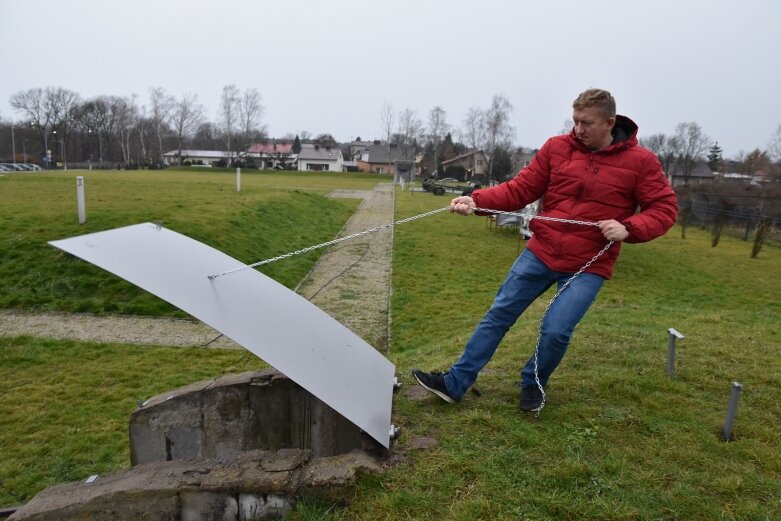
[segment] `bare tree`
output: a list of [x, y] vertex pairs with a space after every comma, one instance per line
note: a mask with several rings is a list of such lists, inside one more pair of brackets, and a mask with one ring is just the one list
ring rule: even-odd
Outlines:
[[395, 127], [395, 112], [391, 104], [387, 103], [384, 103], [380, 114], [380, 126], [382, 134], [386, 142], [386, 146], [389, 147]]
[[463, 127], [460, 133], [461, 140], [469, 147], [473, 150], [479, 149], [485, 142], [485, 136], [484, 113], [479, 107], [471, 107], [468, 111], [462, 123]]
[[127, 165], [130, 161], [131, 155], [131, 138], [137, 125], [138, 117], [138, 109], [134, 97], [128, 98], [116, 98], [112, 108], [115, 114], [117, 133], [122, 155], [123, 162]]
[[676, 127], [676, 139], [675, 143], [677, 160], [676, 166], [683, 179], [686, 185], [689, 178], [699, 161], [701, 161], [706, 151], [710, 148], [712, 141], [708, 136], [704, 134], [700, 126], [694, 122], [681, 122]]
[[744, 156], [742, 152], [741, 153], [742, 158], [740, 167], [741, 173], [752, 176], [756, 175], [760, 171], [769, 171], [771, 165], [771, 161], [767, 151], [762, 151], [758, 147]]
[[411, 109], [407, 108], [399, 114], [399, 120], [398, 129], [396, 134], [399, 146], [404, 160], [413, 160], [415, 155], [418, 144], [423, 132], [423, 125], [421, 121]]
[[559, 132], [559, 134], [569, 134], [574, 126], [574, 121], [570, 118], [566, 118], [568, 119], [565, 119]]
[[265, 126], [260, 123], [264, 112], [264, 108], [261, 102], [261, 96], [257, 89], [253, 88], [246, 90], [241, 98], [238, 106], [239, 112], [239, 120], [240, 144], [241, 150], [246, 150], [250, 145], [253, 140], [262, 138], [265, 133]]
[[175, 101], [173, 97], [166, 94], [162, 87], [150, 88], [149, 95], [149, 102], [150, 112], [149, 117], [157, 143], [157, 151], [155, 159], [159, 162], [162, 162], [164, 153], [163, 146], [163, 138], [169, 131], [169, 124], [172, 112], [175, 105]]
[[446, 111], [439, 106], [435, 106], [429, 113], [428, 124], [428, 137], [432, 145], [434, 158], [434, 168], [438, 170], [439, 166], [439, 150], [442, 140], [449, 130], [449, 126], [446, 120]]
[[147, 117], [146, 106], [142, 105], [139, 109], [139, 112], [136, 125], [136, 130], [139, 138], [140, 154], [138, 160], [138, 164], [149, 163], [149, 152], [147, 148], [148, 133], [151, 127], [149, 119]]
[[78, 107], [77, 114], [78, 127], [82, 133], [86, 133], [91, 141], [93, 137], [97, 140], [98, 148], [98, 158], [100, 162], [113, 159], [112, 148], [118, 133], [118, 118], [125, 100], [119, 97], [103, 95], [87, 100]]
[[219, 125], [220, 134], [226, 150], [233, 152], [233, 148], [238, 121], [238, 110], [240, 91], [234, 84], [223, 86], [220, 102]]
[[676, 160], [676, 153], [679, 148], [677, 136], [667, 136], [661, 132], [640, 140], [641, 145], [653, 152], [659, 160], [662, 166], [663, 172], [670, 178], [672, 174], [672, 169]]
[[510, 114], [513, 109], [508, 99], [501, 95], [494, 95], [492, 101], [491, 105], [484, 115], [485, 143], [485, 151], [491, 155], [489, 162], [489, 179], [493, 179], [494, 157], [497, 148], [501, 147], [507, 149], [511, 147], [514, 134], [514, 128], [509, 124]]
[[780, 124], [771, 138], [768, 144], [768, 152], [772, 160], [775, 161], [781, 162], [781, 124]]
[[203, 106], [198, 103], [197, 94], [184, 94], [180, 100], [175, 103], [172, 114], [172, 122], [174, 134], [177, 140], [178, 154], [178, 164], [181, 165], [182, 161], [182, 151], [186, 143], [195, 133], [203, 119]]
[[67, 140], [68, 132], [76, 108], [79, 102], [79, 95], [72, 91], [58, 87], [46, 87], [45, 89], [37, 88], [19, 92], [11, 96], [10, 101], [11, 106], [24, 117], [39, 134], [44, 150], [48, 150], [50, 140], [55, 130], [59, 128], [64, 141]]

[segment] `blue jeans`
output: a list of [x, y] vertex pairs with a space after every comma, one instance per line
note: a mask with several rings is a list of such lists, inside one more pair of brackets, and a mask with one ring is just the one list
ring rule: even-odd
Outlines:
[[[489, 361], [506, 333], [528, 306], [555, 283], [560, 288], [573, 274], [552, 271], [531, 252], [527, 249], [518, 257], [496, 295], [494, 302], [471, 336], [460, 359], [453, 365], [445, 376], [445, 383], [450, 396], [459, 400], [476, 380], [479, 372]], [[582, 273], [561, 293], [549, 310], [544, 319], [538, 357], [538, 372], [540, 383], [544, 386], [566, 352], [573, 331], [596, 297], [604, 281], [601, 276], [589, 273]], [[534, 377], [534, 353], [521, 372], [521, 386], [528, 387], [536, 385]]]

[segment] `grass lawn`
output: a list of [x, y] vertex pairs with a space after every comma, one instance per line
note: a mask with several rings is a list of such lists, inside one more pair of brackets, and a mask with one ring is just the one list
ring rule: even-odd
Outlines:
[[[781, 251], [767, 247], [757, 259], [749, 259], [751, 244], [726, 237], [713, 249], [706, 232], [690, 229], [682, 241], [677, 230], [650, 244], [625, 246], [614, 278], [608, 282], [576, 333], [570, 350], [550, 383], [548, 404], [539, 419], [517, 410], [519, 371], [535, 344], [538, 319], [548, 300], [537, 302], [513, 328], [476, 384], [481, 394], [469, 393], [459, 405], [448, 405], [433, 398], [420, 402], [407, 397], [411, 368], [444, 369], [456, 359], [477, 321], [481, 318], [516, 254], [517, 240], [511, 233], [487, 231], [483, 218], [441, 214], [398, 227], [394, 233], [392, 350], [389, 355], [406, 386], [394, 399], [394, 423], [404, 429], [396, 448], [404, 457], [383, 476], [363, 479], [349, 507], [303, 502], [291, 519], [552, 519], [781, 519], [781, 406], [778, 393], [781, 370]], [[260, 362], [242, 352], [132, 347], [14, 338], [0, 344], [0, 506], [22, 502], [47, 485], [127, 465], [126, 420], [136, 400], [202, 378], [259, 367]], [[735, 428], [736, 441], [725, 444], [719, 436], [733, 379], [745, 385]], [[398, 192], [397, 219], [446, 205], [449, 198]], [[279, 250], [232, 254], [245, 261], [260, 259], [320, 239], [288, 237], [296, 227], [278, 228]], [[258, 174], [258, 191], [266, 195], [264, 208], [285, 197], [299, 197], [307, 205], [306, 178], [295, 192], [262, 185], [281, 182]], [[667, 331], [671, 326], [687, 335], [678, 345], [677, 377], [666, 377]], [[196, 237], [218, 241], [228, 228], [241, 236], [242, 213]], [[196, 190], [181, 194], [183, 208], [176, 222], [189, 223], [202, 213], [190, 199], [203, 196]], [[428, 451], [408, 451], [410, 441], [417, 436], [435, 437], [438, 446]], [[60, 295], [30, 307], [77, 309]], [[69, 262], [54, 255], [40, 269], [59, 270]], [[180, 174], [209, 187], [215, 174]], [[3, 290], [5, 308], [22, 289]], [[65, 213], [75, 222], [75, 203], [62, 204]], [[59, 231], [57, 238], [79, 233], [78, 225]], [[286, 285], [295, 285], [296, 273], [282, 272]], [[0, 268], [19, 278], [25, 270], [10, 270], [3, 259]], [[136, 211], [118, 203], [113, 213]], [[28, 233], [22, 225], [16, 232], [21, 243]], [[214, 245], [229, 252], [232, 240]], [[233, 178], [224, 181], [223, 192], [232, 188]], [[137, 182], [125, 188], [125, 193], [138, 191]], [[0, 206], [0, 219], [6, 219], [7, 206]], [[199, 226], [177, 231], [197, 234]]]
[[[361, 201], [329, 199], [322, 196], [337, 188], [369, 189], [377, 183], [378, 177], [362, 174], [242, 173], [241, 192], [236, 193], [235, 172], [220, 173], [169, 169], [163, 171], [109, 172], [85, 171], [7, 175], [0, 178], [0, 281], [0, 309], [52, 310], [103, 313], [183, 316], [182, 312], [159, 299], [104, 271], [49, 246], [47, 241], [144, 222], [160, 222], [168, 228], [201, 241], [248, 264], [314, 243], [332, 240]], [[287, 261], [268, 265], [261, 271], [292, 288], [305, 275], [322, 252], [315, 251]], [[77, 221], [75, 175], [84, 175], [88, 223], [80, 226]]]

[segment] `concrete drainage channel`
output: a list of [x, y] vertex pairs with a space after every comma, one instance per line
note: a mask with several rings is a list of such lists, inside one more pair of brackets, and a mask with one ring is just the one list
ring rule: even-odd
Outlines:
[[9, 520], [49, 521], [71, 519], [235, 520], [244, 521], [283, 517], [301, 496], [335, 502], [347, 502], [358, 475], [382, 473], [387, 450], [314, 396], [275, 370], [269, 370], [243, 373], [197, 383], [149, 399], [132, 413], [129, 421], [131, 468], [77, 482], [49, 487], [10, 515]]

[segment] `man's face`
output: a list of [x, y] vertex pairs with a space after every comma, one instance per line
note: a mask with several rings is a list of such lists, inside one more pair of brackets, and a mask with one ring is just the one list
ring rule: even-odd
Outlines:
[[575, 134], [588, 148], [595, 151], [605, 148], [611, 144], [612, 140], [611, 131], [615, 123], [615, 117], [607, 118], [603, 115], [597, 107], [592, 106], [581, 109], [573, 109], [573, 118]]

